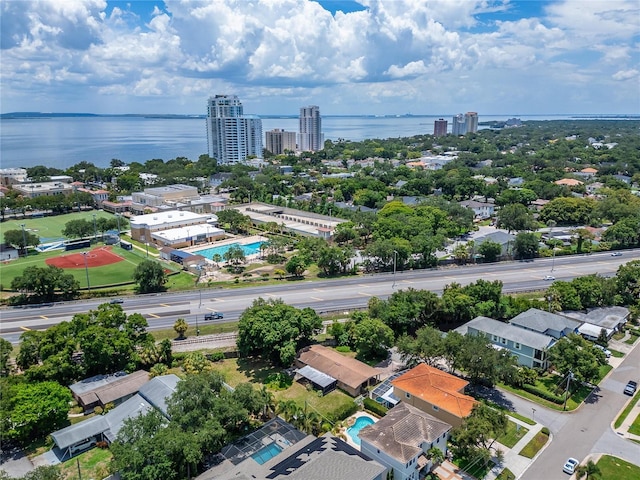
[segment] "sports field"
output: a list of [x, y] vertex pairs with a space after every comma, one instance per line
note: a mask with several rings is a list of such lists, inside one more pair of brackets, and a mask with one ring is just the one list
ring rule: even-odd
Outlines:
[[97, 218], [114, 218], [113, 214], [98, 210], [85, 212], [78, 212], [61, 215], [37, 218], [17, 219], [13, 219], [3, 222], [0, 227], [3, 232], [7, 230], [21, 230], [21, 225], [24, 224], [26, 230], [39, 236], [42, 243], [46, 243], [49, 239], [58, 239], [63, 237], [62, 232], [66, 223], [72, 220], [84, 219], [92, 222], [94, 213]]
[[[137, 265], [146, 258], [145, 253], [136, 250], [128, 251], [116, 246], [109, 247], [100, 246], [67, 252], [61, 250], [36, 254], [31, 251], [29, 256], [7, 262], [0, 266], [0, 274], [2, 289], [6, 290], [10, 289], [11, 281], [17, 276], [21, 275], [25, 267], [35, 265], [43, 268], [48, 264], [60, 265], [65, 267], [65, 273], [71, 273], [79, 282], [81, 288], [87, 288], [87, 270], [89, 274], [89, 283], [91, 288], [96, 288], [102, 286], [133, 281], [133, 273]], [[83, 252], [87, 252], [87, 267], [85, 271]], [[74, 259], [81, 259], [79, 266]]]

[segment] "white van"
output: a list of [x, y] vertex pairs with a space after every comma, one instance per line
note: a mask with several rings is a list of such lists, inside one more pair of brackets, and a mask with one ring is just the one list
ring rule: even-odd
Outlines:
[[71, 454], [74, 454], [78, 452], [86, 450], [96, 445], [96, 441], [93, 437], [92, 439], [88, 439], [85, 441], [79, 444], [74, 445], [70, 449]]

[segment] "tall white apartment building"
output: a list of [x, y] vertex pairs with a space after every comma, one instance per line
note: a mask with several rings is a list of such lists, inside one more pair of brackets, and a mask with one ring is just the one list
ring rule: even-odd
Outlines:
[[324, 147], [324, 135], [321, 131], [321, 118], [319, 108], [318, 106], [309, 106], [300, 108], [299, 124], [298, 149], [301, 151], [321, 151]]
[[465, 135], [467, 131], [466, 128], [466, 120], [464, 115], [461, 113], [454, 116], [452, 120], [452, 135]]
[[287, 151], [296, 152], [296, 133], [279, 129], [274, 129], [265, 133], [265, 149], [274, 154], [275, 155], [279, 155], [283, 154]]
[[476, 133], [478, 129], [478, 116], [477, 112], [467, 112], [465, 115], [465, 121], [466, 133]]
[[208, 154], [222, 164], [243, 163], [250, 155], [262, 159], [262, 122], [257, 116], [244, 115], [242, 104], [236, 95], [216, 95], [208, 99], [207, 124], [207, 132]]

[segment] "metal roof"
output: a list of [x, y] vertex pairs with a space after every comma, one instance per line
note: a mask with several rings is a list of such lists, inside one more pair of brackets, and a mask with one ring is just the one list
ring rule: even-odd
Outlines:
[[487, 334], [499, 336], [508, 340], [541, 350], [550, 347], [556, 341], [553, 337], [517, 326], [486, 317], [479, 316], [463, 325], [464, 329], [473, 328]]
[[336, 382], [336, 379], [308, 365], [307, 365], [297, 371], [301, 375], [315, 384], [323, 388], [327, 387]]

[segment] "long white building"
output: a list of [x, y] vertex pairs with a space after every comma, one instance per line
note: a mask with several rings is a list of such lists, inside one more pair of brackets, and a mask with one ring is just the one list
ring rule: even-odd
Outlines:
[[300, 108], [299, 125], [299, 136], [298, 147], [300, 151], [321, 151], [324, 147], [324, 135], [321, 131], [322, 127], [320, 112], [318, 106], [309, 106]]
[[236, 95], [216, 95], [208, 99], [207, 130], [208, 154], [222, 164], [242, 163], [250, 156], [262, 158], [263, 143], [262, 122], [257, 116], [244, 115], [242, 103]]

